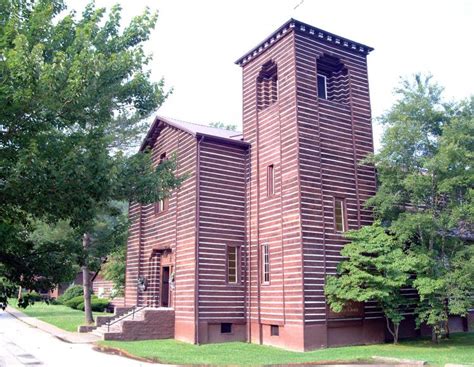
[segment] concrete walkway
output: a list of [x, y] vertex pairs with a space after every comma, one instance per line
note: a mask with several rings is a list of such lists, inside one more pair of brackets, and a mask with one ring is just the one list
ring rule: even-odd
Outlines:
[[[125, 367], [163, 367], [167, 365], [154, 364], [96, 351], [90, 340], [84, 339], [82, 335], [77, 337], [61, 330], [58, 336], [54, 334], [58, 329], [51, 326], [45, 327], [43, 322], [38, 324], [30, 318], [14, 312], [15, 318], [11, 313], [0, 311], [0, 367], [23, 367], [30, 366], [53, 367]], [[67, 337], [71, 342], [63, 342]]]
[[100, 337], [89, 333], [85, 333], [69, 332], [61, 329], [55, 326], [40, 320], [34, 317], [29, 316], [20, 311], [16, 309], [11, 307], [7, 307], [6, 311], [11, 315], [17, 319], [33, 327], [37, 328], [54, 336], [61, 340], [71, 343], [78, 344], [93, 343], [101, 339]]

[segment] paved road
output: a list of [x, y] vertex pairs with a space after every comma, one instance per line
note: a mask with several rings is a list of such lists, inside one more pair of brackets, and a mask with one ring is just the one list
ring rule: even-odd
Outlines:
[[6, 312], [0, 311], [0, 367], [21, 367], [30, 366], [53, 367], [144, 367], [164, 366], [163, 365], [146, 363], [118, 356], [105, 354], [100, 352], [94, 351], [92, 344], [72, 344], [64, 342], [49, 334], [25, 323], [15, 318]]

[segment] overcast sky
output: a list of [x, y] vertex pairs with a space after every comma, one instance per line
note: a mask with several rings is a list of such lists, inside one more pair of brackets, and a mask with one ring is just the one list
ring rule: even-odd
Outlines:
[[[394, 103], [393, 90], [401, 77], [418, 72], [431, 73], [438, 82], [445, 87], [445, 97], [458, 99], [467, 97], [474, 93], [474, 0], [399, 0], [395, 1], [357, 0], [158, 0], [96, 0], [97, 6], [109, 7], [118, 2], [123, 6], [124, 21], [140, 13], [146, 6], [159, 11], [158, 23], [147, 49], [155, 55], [152, 63], [153, 79], [165, 78], [167, 87], [173, 88], [174, 92], [160, 109], [159, 114], [192, 122], [205, 123], [220, 121], [241, 126], [241, 68], [234, 64], [235, 60], [255, 46], [290, 18], [294, 18], [314, 26], [375, 48], [368, 57], [371, 100], [373, 117], [377, 117]], [[80, 10], [85, 0], [68, 0], [69, 7]], [[374, 136], [377, 141], [381, 130], [376, 127]]]

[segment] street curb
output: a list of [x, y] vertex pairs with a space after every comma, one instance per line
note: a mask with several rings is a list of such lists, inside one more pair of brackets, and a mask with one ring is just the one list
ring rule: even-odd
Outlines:
[[130, 359], [137, 360], [141, 362], [154, 363], [162, 363], [157, 360], [155, 360], [147, 358], [137, 356], [127, 352], [125, 350], [115, 347], [103, 346], [95, 343], [93, 349], [99, 352], [116, 355], [122, 356]]
[[374, 356], [371, 357], [376, 361], [379, 361], [388, 363], [407, 364], [411, 365], [412, 366], [419, 366], [421, 367], [426, 365], [427, 363], [426, 361], [412, 360], [408, 359], [404, 359], [392, 357]]
[[126, 358], [156, 365], [159, 365], [163, 367], [183, 367], [186, 365], [179, 365], [165, 364], [157, 360], [141, 357], [131, 354], [124, 350], [120, 348], [115, 347], [103, 346], [95, 343], [93, 347], [95, 351], [107, 354], [117, 355]]

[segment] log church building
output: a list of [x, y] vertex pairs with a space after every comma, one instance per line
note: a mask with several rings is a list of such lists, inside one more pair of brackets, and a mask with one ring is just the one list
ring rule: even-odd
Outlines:
[[133, 308], [134, 316], [102, 330], [105, 339], [135, 339], [174, 338], [192, 343], [208, 343], [228, 341], [245, 341], [301, 351], [330, 346], [382, 342], [386, 338], [384, 317], [375, 304], [350, 304], [339, 315], [330, 311], [324, 296], [325, 277], [336, 272], [341, 250], [345, 244], [344, 231], [371, 224], [372, 216], [363, 204], [377, 190], [374, 167], [359, 164], [360, 160], [373, 152], [373, 143], [367, 67], [367, 57], [373, 48], [292, 19], [235, 62], [243, 71], [243, 133], [157, 116], [140, 149], [150, 149], [155, 165], [175, 154], [177, 158], [176, 174], [188, 176], [180, 188], [158, 203], [146, 205], [130, 203], [131, 226], [127, 252], [125, 306]]

